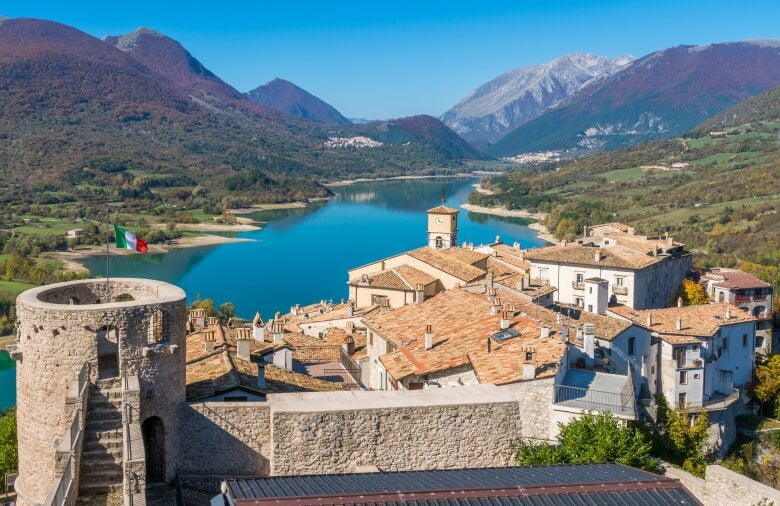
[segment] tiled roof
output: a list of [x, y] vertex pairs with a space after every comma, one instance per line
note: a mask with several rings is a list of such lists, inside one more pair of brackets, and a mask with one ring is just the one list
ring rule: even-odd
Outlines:
[[723, 281], [717, 282], [714, 286], [723, 288], [732, 289], [767, 288], [771, 286], [771, 285], [750, 274], [740, 271], [722, 271], [718, 273], [725, 279]]
[[442, 205], [428, 210], [427, 213], [432, 214], [455, 214], [459, 213], [459, 210], [450, 207], [444, 206]]
[[[586, 246], [575, 244], [571, 244], [564, 246], [553, 246], [526, 250], [525, 258], [532, 261], [543, 261], [587, 265], [633, 269], [640, 269], [658, 262], [660, 258], [643, 254], [618, 246], [611, 246], [599, 248], [594, 246]], [[601, 253], [597, 260], [596, 253]]]
[[491, 246], [496, 253], [496, 257], [491, 257], [512, 265], [513, 266], [526, 271], [530, 270], [530, 263], [524, 259], [524, 253], [520, 250], [514, 248], [504, 244], [498, 244]]
[[536, 378], [547, 378], [555, 375], [566, 346], [558, 337], [539, 338], [537, 333], [536, 337], [531, 335], [513, 338], [500, 345], [493, 344], [489, 353], [485, 349], [468, 354], [469, 361], [480, 383], [486, 383], [503, 384], [521, 381], [523, 377], [523, 364], [526, 350], [532, 348], [535, 353], [534, 360], [536, 367]]
[[518, 283], [520, 283], [524, 275], [520, 273], [515, 273], [493, 279], [495, 283], [505, 287], [513, 291], [518, 292], [532, 299], [533, 300], [551, 293], [554, 293], [558, 289], [550, 285], [542, 283], [537, 280], [529, 280], [525, 287], [521, 291], [517, 287]]
[[465, 282], [469, 282], [484, 276], [486, 271], [473, 265], [478, 262], [487, 258], [487, 255], [456, 247], [440, 250], [427, 247], [423, 247], [406, 253], [411, 257], [426, 263], [439, 270], [455, 277]]
[[[427, 285], [436, 282], [436, 278], [418, 269], [404, 264], [400, 266], [369, 275], [368, 278], [370, 287], [394, 290], [410, 291], [415, 289], [417, 284]], [[362, 282], [357, 278], [350, 281], [348, 284], [352, 286], [360, 286]]]
[[[375, 314], [365, 320], [367, 326], [395, 346], [397, 350], [379, 358], [392, 377], [397, 380], [413, 375], [423, 375], [462, 367], [469, 364], [468, 354], [486, 349], [486, 340], [499, 331], [500, 315], [490, 315], [490, 304], [485, 296], [477, 295], [461, 289], [453, 289], [441, 293], [422, 303], [403, 307], [381, 314]], [[510, 317], [510, 326], [520, 332], [519, 336], [506, 341], [537, 338], [540, 334], [540, 324], [533, 320], [519, 315]], [[433, 347], [429, 350], [424, 350], [424, 332], [427, 324], [432, 325]], [[536, 339], [535, 344], [544, 348], [549, 342], [557, 350], [560, 346], [552, 339]]]
[[[631, 320], [635, 323], [659, 334], [663, 340], [673, 344], [684, 344], [697, 342], [697, 338], [709, 338], [714, 336], [721, 326], [757, 321], [755, 318], [735, 306], [728, 304], [705, 304], [699, 305], [648, 310], [637, 310], [623, 305], [611, 306], [608, 311]], [[651, 316], [652, 324], [648, 327], [647, 323], [648, 316]], [[681, 322], [681, 330], [677, 330], [677, 324], [678, 318]], [[729, 308], [731, 318], [726, 319], [726, 311]]]

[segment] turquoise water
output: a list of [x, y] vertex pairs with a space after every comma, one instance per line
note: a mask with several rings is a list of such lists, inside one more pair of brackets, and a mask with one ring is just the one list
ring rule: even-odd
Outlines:
[[16, 399], [16, 387], [15, 362], [5, 350], [0, 350], [0, 410], [15, 405]]
[[[440, 205], [443, 184], [447, 197], [447, 204], [455, 208], [466, 201], [476, 178], [432, 178], [367, 182], [333, 188], [337, 198], [301, 209], [265, 211], [250, 216], [265, 223], [262, 230], [237, 234], [252, 241], [208, 247], [177, 249], [163, 255], [131, 255], [111, 258], [111, 275], [119, 277], [140, 277], [164, 280], [182, 287], [192, 301], [198, 296], [213, 299], [217, 304], [227, 301], [234, 302], [240, 317], [251, 318], [257, 310], [266, 318], [276, 311], [287, 312], [291, 305], [311, 303], [322, 299], [338, 301], [347, 297], [347, 269], [427, 244], [425, 210]], [[520, 242], [523, 247], [544, 245], [525, 220], [481, 215], [464, 211], [459, 214], [459, 242], [489, 243], [499, 234], [506, 243]], [[83, 261], [94, 275], [105, 276], [105, 257], [93, 257]]]

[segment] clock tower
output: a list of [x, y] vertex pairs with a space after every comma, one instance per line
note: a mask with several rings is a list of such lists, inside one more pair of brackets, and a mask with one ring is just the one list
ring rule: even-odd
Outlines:
[[427, 211], [428, 219], [428, 246], [435, 249], [446, 249], [457, 245], [457, 216], [459, 210], [444, 206], [439, 206]]

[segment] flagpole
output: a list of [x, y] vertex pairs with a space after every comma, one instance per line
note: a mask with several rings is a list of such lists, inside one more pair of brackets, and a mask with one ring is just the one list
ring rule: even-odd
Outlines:
[[110, 302], [110, 256], [109, 241], [109, 237], [108, 216], [105, 224], [106, 242], [106, 302]]

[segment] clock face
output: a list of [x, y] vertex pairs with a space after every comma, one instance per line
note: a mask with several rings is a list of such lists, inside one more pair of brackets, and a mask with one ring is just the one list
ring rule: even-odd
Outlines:
[[444, 222], [443, 218], [439, 217], [436, 217], [434, 221], [435, 221], [436, 224], [440, 225], [444, 224]]

